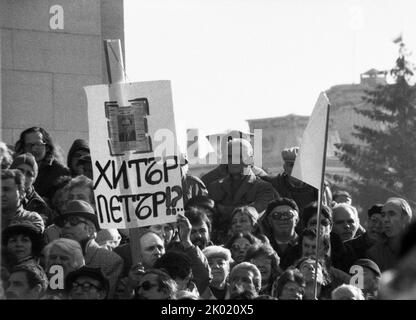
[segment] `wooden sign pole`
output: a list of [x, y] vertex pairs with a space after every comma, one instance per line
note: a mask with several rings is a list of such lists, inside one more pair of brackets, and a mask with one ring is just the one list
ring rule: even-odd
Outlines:
[[[112, 40], [104, 40], [104, 46], [105, 58], [107, 70], [108, 78], [108, 82], [110, 85], [126, 83], [126, 74], [124, 65], [120, 39], [116, 39]], [[133, 266], [139, 262], [139, 253], [140, 247], [138, 235], [139, 235], [139, 228], [130, 228], [129, 231], [129, 240], [132, 258]], [[121, 91], [117, 98], [121, 100], [122, 95]], [[121, 101], [118, 101], [120, 106], [122, 105]]]

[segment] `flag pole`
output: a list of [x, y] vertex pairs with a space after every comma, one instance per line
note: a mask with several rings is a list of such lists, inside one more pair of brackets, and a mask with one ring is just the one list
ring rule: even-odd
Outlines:
[[320, 188], [318, 191], [318, 197], [317, 220], [317, 229], [316, 244], [315, 267], [314, 291], [314, 297], [317, 301], [317, 287], [318, 265], [319, 255], [320, 233], [320, 218], [321, 214], [322, 202], [324, 186], [324, 182], [326, 166], [327, 141], [328, 139], [329, 116], [330, 112], [330, 104], [327, 105], [327, 110], [325, 128], [325, 136], [324, 141], [323, 156], [321, 176], [321, 183]]

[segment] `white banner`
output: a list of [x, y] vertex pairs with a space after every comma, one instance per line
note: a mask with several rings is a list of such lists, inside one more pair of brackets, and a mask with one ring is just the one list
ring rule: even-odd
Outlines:
[[93, 169], [95, 201], [100, 228], [132, 228], [176, 221], [176, 214], [183, 211], [180, 165], [177, 155], [176, 134], [170, 81], [152, 81], [148, 82], [90, 86], [85, 87], [88, 103], [89, 140]]
[[320, 190], [321, 185], [323, 162], [325, 159], [324, 155], [325, 135], [327, 116], [329, 101], [325, 93], [321, 93], [316, 103], [305, 130], [303, 134], [301, 143], [299, 148], [299, 152], [296, 157], [293, 169], [291, 175], [292, 176]]

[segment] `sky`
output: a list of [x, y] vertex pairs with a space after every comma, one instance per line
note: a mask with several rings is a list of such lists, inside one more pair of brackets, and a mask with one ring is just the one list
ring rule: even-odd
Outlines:
[[202, 134], [224, 132], [229, 129], [248, 130], [247, 119], [254, 119], [283, 116], [290, 114], [310, 115], [320, 92], [339, 84], [359, 83], [360, 74], [372, 68], [383, 70], [392, 68], [398, 53], [398, 46], [391, 41], [402, 33], [405, 42], [411, 51], [416, 50], [416, 21], [415, 16], [416, 2], [412, 0], [379, 0], [375, 1], [341, 0], [334, 1], [323, 0], [125, 0], [125, 41], [126, 71], [129, 82], [159, 80], [171, 80], [177, 134], [180, 145], [186, 140], [186, 128], [199, 128]]

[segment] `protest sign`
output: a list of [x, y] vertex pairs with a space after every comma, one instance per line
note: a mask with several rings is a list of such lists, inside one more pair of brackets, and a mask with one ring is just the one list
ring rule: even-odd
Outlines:
[[151, 81], [136, 83], [120, 83], [85, 87], [88, 103], [89, 138], [93, 168], [95, 202], [97, 214], [101, 228], [133, 228], [176, 221], [176, 214], [183, 211], [180, 163], [177, 155], [175, 126], [170, 81]]

